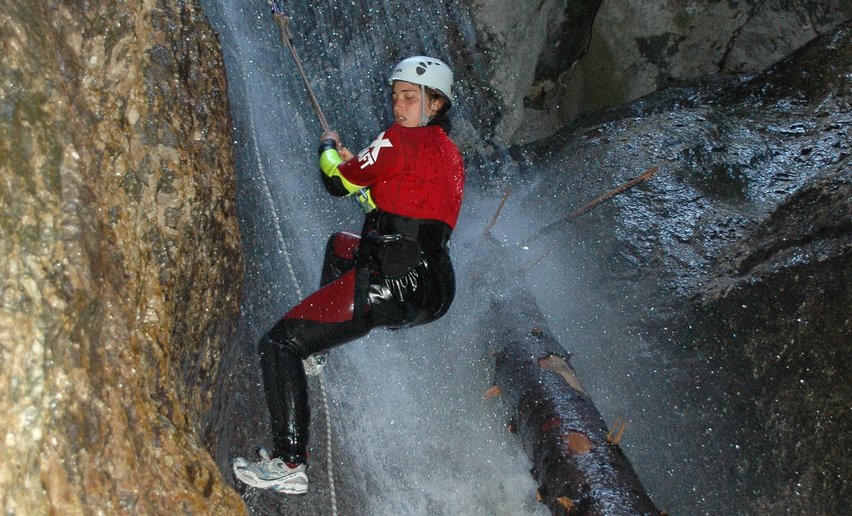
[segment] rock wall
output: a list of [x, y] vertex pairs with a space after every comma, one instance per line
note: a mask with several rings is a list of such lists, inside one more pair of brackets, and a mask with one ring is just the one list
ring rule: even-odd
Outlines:
[[[753, 463], [742, 472], [768, 479], [782, 478], [795, 480], [755, 501], [755, 511], [766, 515], [786, 511], [803, 514], [813, 511], [829, 514], [843, 512], [850, 492], [844, 485], [852, 471], [848, 458], [825, 450], [851, 449], [852, 436], [841, 429], [850, 427], [846, 404], [851, 396], [848, 341], [852, 326], [848, 303], [852, 272], [852, 174], [848, 158], [842, 165], [825, 171], [786, 201], [740, 243], [723, 253], [692, 303], [685, 340], [695, 342], [708, 352], [737, 356], [748, 365], [746, 371], [759, 380], [755, 410], [766, 418], [758, 428], [765, 429], [769, 462], [777, 466]], [[784, 443], [796, 443], [794, 452]]]
[[[622, 107], [582, 117], [552, 137], [511, 151], [539, 181], [530, 196], [530, 210], [552, 223], [533, 236], [546, 236], [547, 246], [532, 250], [542, 253], [554, 246], [572, 258], [584, 289], [592, 293], [583, 303], [589, 314], [574, 315], [574, 335], [597, 334], [602, 319], [611, 334], [618, 323], [630, 326], [618, 344], [640, 338], [663, 357], [652, 365], [674, 363], [664, 380], [682, 388], [670, 391], [665, 412], [676, 414], [678, 427], [707, 463], [706, 489], [720, 493], [716, 478], [736, 477], [724, 493], [742, 513], [838, 514], [848, 506], [850, 462], [835, 450], [849, 449], [849, 416], [842, 403], [850, 398], [849, 298], [852, 225], [850, 214], [852, 99], [852, 23], [847, 22], [807, 44], [766, 71], [751, 78], [708, 78], [674, 85]], [[645, 183], [572, 221], [570, 211], [656, 164], [661, 171]], [[693, 495], [686, 503], [699, 512], [731, 513], [733, 509], [700, 507], [704, 500]], [[662, 493], [669, 487], [650, 474], [649, 491]], [[559, 203], [536, 209], [534, 204], [558, 195]], [[632, 459], [647, 468], [657, 458]], [[676, 436], [666, 438], [669, 446], [680, 446]], [[691, 378], [677, 378], [678, 370], [690, 371]], [[632, 388], [625, 378], [622, 391]]]
[[[592, 25], [601, 0], [585, 0], [581, 2], [568, 2], [564, 0], [542, 0], [519, 10], [515, 2], [487, 0], [472, 0], [471, 6], [482, 48], [490, 63], [488, 82], [502, 101], [502, 118], [493, 132], [497, 142], [508, 143], [524, 121], [525, 114], [532, 117], [535, 113], [524, 113], [525, 96], [538, 97], [549, 94], [554, 86], [550, 79], [573, 69], [584, 52], [591, 34]], [[525, 136], [528, 140], [552, 132], [529, 127]], [[533, 79], [547, 75], [546, 79], [540, 79], [533, 89]], [[527, 125], [534, 125], [532, 119]]]
[[638, 0], [568, 2], [564, 0], [543, 1], [518, 13], [512, 2], [476, 0], [470, 1], [486, 54], [491, 56], [491, 83], [503, 101], [506, 110], [495, 134], [496, 141], [513, 144], [529, 142], [551, 134], [579, 114], [626, 103], [659, 89], [669, 82], [709, 75], [759, 72], [809, 41], [852, 17], [852, 4], [841, 0], [748, 0], [721, 2], [703, 0], [689, 1], [645, 2]]
[[654, 3], [632, 2], [604, 2], [598, 16], [594, 38], [584, 69], [592, 83], [603, 80], [616, 83], [618, 87], [609, 90], [614, 97], [588, 95], [586, 104], [588, 108], [617, 105], [657, 90], [671, 80], [688, 79], [707, 75], [758, 72], [781, 59], [813, 38], [829, 30], [852, 15], [852, 6], [839, 0], [805, 1], [772, 0], [768, 1], [747, 0], [730, 2], [674, 2]]
[[243, 513], [242, 501], [225, 483], [199, 438], [201, 417], [212, 401], [219, 354], [231, 334], [238, 311], [241, 258], [233, 199], [234, 183], [225, 77], [216, 39], [196, 5], [177, 0], [64, 2], [24, 0], [4, 3], [0, 23], [0, 227], [0, 386], [0, 430], [3, 464], [0, 470], [0, 497], [4, 514], [84, 513]]

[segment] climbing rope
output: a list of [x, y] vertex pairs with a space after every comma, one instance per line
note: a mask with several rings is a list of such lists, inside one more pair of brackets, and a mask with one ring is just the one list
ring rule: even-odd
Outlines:
[[326, 452], [327, 474], [329, 485], [331, 511], [333, 516], [337, 516], [337, 505], [336, 494], [333, 471], [332, 448], [332, 440], [330, 427], [331, 421], [327, 395], [326, 392], [324, 373], [321, 371], [319, 377], [319, 383], [326, 426]]
[[[296, 50], [292, 44], [289, 28], [290, 17], [284, 14], [283, 7], [279, 0], [270, 0], [270, 4], [272, 8], [273, 17], [280, 29], [282, 41], [289, 49], [306, 88], [307, 92], [324, 132], [329, 132], [330, 128], [317, 99], [311, 87]], [[329, 485], [331, 512], [332, 516], [338, 516], [336, 492], [333, 470], [332, 449], [331, 420], [327, 394], [325, 384], [324, 374], [320, 370], [319, 383], [326, 429], [326, 454], [327, 476]], [[299, 298], [303, 298], [301, 288], [294, 272], [279, 229], [278, 236], [279, 244], [283, 250], [287, 267]], [[259, 151], [257, 147], [253, 122], [252, 124], [252, 133], [255, 144], [255, 153], [260, 167]], [[274, 208], [268, 186], [266, 186], [267, 201], [271, 204], [277, 220], [277, 214]], [[278, 222], [274, 225], [278, 228]]]
[[[253, 116], [250, 116], [250, 127], [255, 157], [260, 174], [263, 178], [263, 187], [265, 196], [275, 221], [274, 225], [278, 244], [284, 258], [285, 264], [291, 280], [295, 288], [298, 298], [304, 298], [303, 293], [291, 262], [280, 227], [279, 219], [268, 184], [267, 178], [257, 143], [257, 139]], [[319, 383], [326, 429], [326, 452], [327, 476], [329, 484], [331, 512], [332, 516], [337, 516], [337, 509], [336, 492], [333, 471], [331, 426], [330, 413], [323, 372], [319, 373]]]
[[276, 234], [277, 243], [282, 252], [286, 267], [291, 280], [295, 286], [299, 300], [303, 297], [289, 254], [286, 249], [285, 241], [281, 229], [280, 221], [276, 207], [272, 197], [266, 173], [261, 158], [261, 154], [257, 142], [257, 135], [255, 127], [253, 113], [250, 111], [249, 115], [251, 135], [254, 153], [258, 170], [263, 180], [262, 186], [264, 195], [273, 217]]
[[298, 54], [292, 43], [291, 36], [289, 29], [290, 17], [285, 14], [282, 6], [279, 0], [271, 0], [270, 3], [272, 10], [273, 17], [280, 30], [282, 42], [288, 47], [304, 83], [309, 97], [324, 132], [330, 132], [329, 125], [322, 111], [318, 101], [309, 82]]

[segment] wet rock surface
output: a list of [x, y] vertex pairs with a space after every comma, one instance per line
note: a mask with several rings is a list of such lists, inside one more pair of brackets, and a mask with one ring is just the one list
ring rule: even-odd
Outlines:
[[[518, 9], [516, 3], [498, 0], [479, 1], [470, 1], [472, 15], [476, 22], [478, 39], [488, 66], [485, 75], [490, 86], [501, 101], [500, 112], [501, 116], [492, 136], [499, 142], [509, 142], [523, 122], [525, 126], [523, 133], [515, 138], [530, 140], [547, 134], [551, 124], [543, 123], [538, 118], [555, 116], [569, 112], [576, 114], [578, 108], [574, 99], [563, 99], [567, 105], [560, 109], [556, 106], [549, 106], [550, 109], [524, 110], [525, 97], [530, 96], [535, 100], [548, 95], [560, 86], [559, 81], [569, 75], [587, 50], [600, 0], [587, 0], [580, 2], [566, 2], [562, 0], [550, 0], [542, 2], [530, 9]], [[525, 116], [537, 120], [524, 120]]]
[[[635, 1], [603, 4], [597, 17], [598, 29], [590, 46], [587, 72], [599, 71], [615, 75], [616, 88], [607, 91], [621, 93], [625, 100], [631, 100], [664, 87], [669, 80], [682, 80], [710, 75], [756, 73], [775, 63], [812, 39], [833, 29], [852, 15], [852, 6], [840, 0], [773, 0], [767, 1], [743, 0], [730, 2], [703, 1], [650, 3]], [[604, 97], [589, 99], [608, 104]], [[602, 75], [595, 80], [606, 80]]]
[[3, 290], [0, 305], [0, 430], [3, 464], [0, 470], [0, 495], [4, 514], [164, 513], [242, 513], [242, 500], [224, 482], [202, 439], [203, 419], [215, 401], [218, 359], [234, 328], [238, 311], [241, 262], [233, 198], [234, 182], [225, 77], [216, 39], [200, 11], [191, 4], [163, 0], [138, 3], [94, 2], [4, 2], [0, 22], [0, 172], [0, 276]]
[[[850, 234], [850, 159], [852, 32], [848, 23], [814, 41], [754, 78], [713, 79], [672, 87], [621, 108], [585, 118], [550, 139], [511, 151], [521, 164], [520, 177], [535, 173], [530, 211], [552, 222], [525, 243], [540, 252], [554, 247], [576, 259], [596, 300], [630, 328], [625, 333], [648, 341], [666, 357], [687, 369], [704, 363], [712, 384], [694, 384], [671, 404], [674, 412], [685, 411], [701, 422], [705, 408], [719, 405], [727, 416], [721, 425], [703, 425], [714, 433], [713, 446], [728, 443], [738, 451], [713, 467], [730, 470], [751, 483], [730, 493], [751, 512], [839, 513], [848, 501], [850, 462], [836, 450], [849, 449], [849, 416], [843, 404], [851, 398], [849, 335]], [[569, 223], [570, 210], [655, 165], [662, 169], [654, 178]], [[560, 198], [565, 211], [552, 214]]]
[[535, 7], [510, 16], [503, 14], [515, 9], [512, 1], [470, 1], [479, 30], [487, 66], [484, 71], [496, 94], [500, 96], [502, 116], [496, 126], [494, 137], [505, 145], [527, 143], [551, 134], [578, 115], [626, 103], [665, 87], [672, 82], [711, 76], [760, 72], [814, 38], [829, 31], [852, 16], [850, 4], [841, 0], [703, 1], [678, 1], [646, 2], [638, 0], [615, 2], [586, 1], [582, 2], [552, 1], [538, 3]]
[[689, 303], [686, 319], [677, 324], [678, 342], [718, 357], [735, 356], [748, 380], [732, 382], [755, 398], [748, 414], [756, 419], [752, 432], [764, 443], [765, 463], [753, 463], [744, 468], [744, 473], [778, 484], [775, 496], [762, 496], [754, 505], [762, 514], [788, 510], [804, 513], [817, 508], [825, 514], [843, 510], [850, 493], [846, 484], [851, 469], [848, 460], [832, 451], [852, 447], [848, 431], [850, 421], [846, 406], [851, 394], [849, 366], [850, 308], [840, 300], [848, 299], [852, 279], [852, 173], [846, 159], [843, 170], [828, 169], [797, 191], [737, 244], [724, 250]]

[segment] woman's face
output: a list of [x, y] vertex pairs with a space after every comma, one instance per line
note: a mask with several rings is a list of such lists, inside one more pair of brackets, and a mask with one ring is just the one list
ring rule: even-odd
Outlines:
[[[421, 119], [421, 91], [420, 86], [407, 82], [398, 80], [393, 82], [392, 103], [395, 122], [405, 127], [419, 127]], [[428, 117], [433, 117], [441, 106], [441, 100], [437, 99], [429, 99], [427, 94], [426, 108]]]

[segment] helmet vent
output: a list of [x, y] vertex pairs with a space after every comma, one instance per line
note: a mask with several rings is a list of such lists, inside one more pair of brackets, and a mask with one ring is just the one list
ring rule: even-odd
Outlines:
[[404, 81], [423, 86], [436, 90], [446, 97], [450, 102], [452, 98], [453, 74], [447, 65], [440, 60], [426, 56], [413, 56], [402, 61], [396, 66], [388, 81], [390, 85], [397, 81]]

